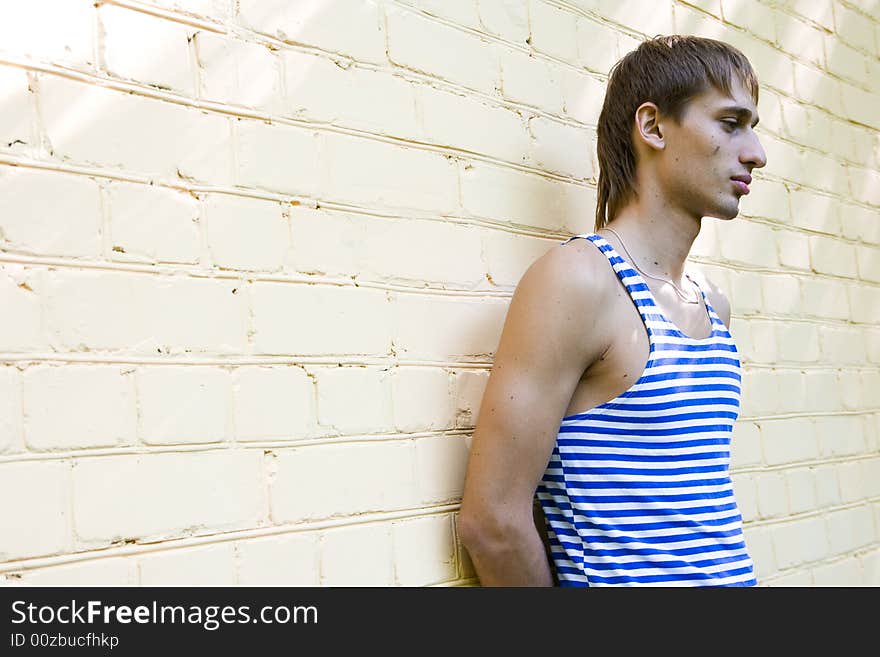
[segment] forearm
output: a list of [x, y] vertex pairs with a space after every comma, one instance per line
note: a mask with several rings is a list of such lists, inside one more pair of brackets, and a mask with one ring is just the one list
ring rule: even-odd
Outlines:
[[543, 541], [535, 528], [531, 526], [523, 528], [512, 528], [482, 533], [470, 539], [465, 545], [482, 586], [507, 586], [512, 587], [527, 586], [555, 586]]

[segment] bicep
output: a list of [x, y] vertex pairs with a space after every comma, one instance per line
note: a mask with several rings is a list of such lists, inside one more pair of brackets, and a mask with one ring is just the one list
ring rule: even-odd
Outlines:
[[596, 327], [595, 281], [585, 284], [565, 280], [564, 261], [544, 263], [529, 270], [519, 284], [510, 305], [487, 386], [481, 404], [478, 422], [473, 437], [466, 481], [463, 506], [479, 506], [485, 512], [508, 519], [531, 517], [534, 492], [550, 457], [560, 423], [576, 386], [586, 367], [602, 353], [603, 346]]

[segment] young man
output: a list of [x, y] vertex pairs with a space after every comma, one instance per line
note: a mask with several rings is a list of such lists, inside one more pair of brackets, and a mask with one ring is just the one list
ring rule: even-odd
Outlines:
[[[755, 74], [744, 54], [724, 43], [697, 37], [669, 36], [646, 41], [612, 68], [598, 127], [599, 181], [595, 233], [569, 239], [534, 262], [518, 284], [509, 309], [473, 437], [460, 514], [460, 534], [483, 586], [706, 585], [755, 585], [754, 568], [745, 544], [728, 471], [730, 438], [740, 402], [741, 363], [729, 331], [730, 307], [722, 292], [708, 281], [685, 273], [685, 261], [705, 217], [729, 221], [737, 216], [740, 196], [748, 193], [752, 170], [765, 165], [765, 155], [756, 135], [758, 88]], [[536, 498], [546, 519], [545, 540], [536, 526], [545, 522], [532, 515]]]

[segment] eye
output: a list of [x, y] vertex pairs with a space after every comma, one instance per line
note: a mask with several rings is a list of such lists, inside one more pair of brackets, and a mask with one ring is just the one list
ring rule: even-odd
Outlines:
[[739, 126], [738, 120], [732, 119], [727, 119], [720, 121], [725, 125], [725, 129], [733, 130]]

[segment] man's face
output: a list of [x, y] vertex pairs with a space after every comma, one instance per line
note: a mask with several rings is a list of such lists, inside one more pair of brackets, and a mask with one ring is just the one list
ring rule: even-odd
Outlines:
[[753, 129], [758, 117], [756, 108], [749, 93], [738, 79], [733, 77], [730, 97], [712, 87], [694, 98], [688, 103], [680, 125], [669, 119], [661, 120], [665, 147], [658, 163], [658, 172], [669, 201], [700, 217], [706, 216], [728, 219], [736, 217], [739, 211], [739, 199], [749, 192], [751, 170], [766, 165], [766, 156]]

